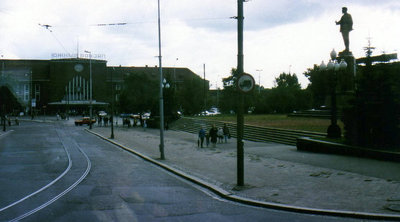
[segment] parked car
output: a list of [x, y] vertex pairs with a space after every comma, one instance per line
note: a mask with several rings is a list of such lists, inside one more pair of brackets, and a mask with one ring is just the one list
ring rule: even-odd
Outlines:
[[107, 116], [107, 113], [104, 111], [99, 111], [98, 115], [102, 117]]
[[[80, 125], [80, 126], [84, 124], [85, 124], [89, 125], [90, 123], [90, 117], [83, 117], [83, 118], [75, 120], [75, 124], [76, 126]], [[97, 120], [93, 119], [91, 120], [92, 124], [96, 122], [96, 121]]]

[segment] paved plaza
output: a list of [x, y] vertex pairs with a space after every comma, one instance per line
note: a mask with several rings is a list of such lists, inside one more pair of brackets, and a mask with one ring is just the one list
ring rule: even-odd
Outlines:
[[[342, 211], [379, 214], [396, 214], [400, 216], [400, 212], [392, 211], [400, 205], [400, 167], [399, 163], [352, 157], [304, 152], [297, 151], [296, 147], [272, 143], [264, 143], [245, 141], [245, 186], [241, 189], [236, 188], [236, 139], [231, 139], [226, 143], [217, 144], [217, 148], [206, 147], [201, 149], [197, 144], [197, 135], [184, 132], [172, 131], [165, 131], [165, 152], [166, 160], [160, 160], [159, 143], [159, 129], [129, 128], [120, 126], [115, 128], [115, 142], [140, 153], [154, 160], [195, 177], [227, 192], [228, 194], [263, 202], [273, 204], [331, 211]], [[110, 127], [94, 127], [92, 131], [106, 138], [110, 137]]]
[[[115, 139], [109, 139], [111, 132], [111, 127], [101, 127], [96, 124], [90, 132], [118, 145], [116, 149], [123, 147], [169, 169], [170, 171], [182, 174], [229, 199], [243, 200], [263, 206], [270, 206], [278, 208], [292, 208], [298, 211], [310, 210], [310, 212], [337, 212], [347, 214], [357, 214], [378, 216], [383, 215], [400, 216], [400, 196], [400, 163], [363, 158], [296, 151], [296, 147], [274, 143], [265, 143], [244, 141], [245, 158], [244, 163], [245, 168], [244, 175], [245, 187], [237, 187], [236, 146], [236, 141], [233, 137], [226, 143], [218, 143], [216, 148], [209, 147], [199, 148], [197, 142], [199, 136], [189, 133], [169, 130], [165, 132], [165, 160], [160, 160], [159, 144], [160, 140], [158, 129], [144, 129], [140, 127], [124, 127], [120, 124], [114, 127]], [[73, 125], [73, 117], [68, 121], [49, 118], [36, 118], [34, 121]], [[77, 129], [88, 129], [88, 126], [76, 126]], [[8, 132], [1, 131], [0, 136], [7, 136]]]

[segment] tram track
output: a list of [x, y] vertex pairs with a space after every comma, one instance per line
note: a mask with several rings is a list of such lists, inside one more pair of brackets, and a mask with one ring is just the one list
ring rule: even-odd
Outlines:
[[[55, 179], [46, 185], [32, 193], [4, 207], [0, 209], [0, 212], [2, 212], [8, 209], [9, 208], [14, 206], [36, 195], [45, 190], [54, 184], [58, 181], [68, 173], [72, 166], [72, 162], [70, 153], [68, 151], [63, 143], [62, 143], [63, 147], [64, 150], [68, 158], [68, 165], [67, 167], [62, 174], [61, 174]], [[60, 135], [58, 130], [56, 130], [58, 137], [60, 140], [62, 142]]]
[[91, 169], [91, 162], [88, 156], [70, 135], [68, 135], [64, 127], [56, 129], [57, 135], [68, 158], [68, 165], [64, 171], [56, 178], [46, 185], [24, 197], [0, 209], [0, 221], [19, 221], [47, 207], [61, 198], [81, 183], [88, 175]]

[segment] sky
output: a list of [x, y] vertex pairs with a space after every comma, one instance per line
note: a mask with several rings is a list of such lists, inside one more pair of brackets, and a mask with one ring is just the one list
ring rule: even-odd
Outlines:
[[[400, 48], [400, 1], [396, 0], [339, 0], [335, 1], [319, 0], [251, 0], [244, 3], [244, 70], [252, 75], [257, 83], [266, 88], [274, 87], [274, 81], [282, 72], [296, 74], [303, 88], [307, 87], [309, 82], [303, 73], [315, 64], [319, 64], [324, 60], [326, 64], [333, 48], [338, 52], [344, 49], [343, 40], [335, 21], [340, 19], [342, 6], [346, 6], [354, 21], [353, 30], [350, 34], [350, 49], [356, 58], [365, 56], [364, 48], [368, 45], [369, 37], [372, 46], [376, 47], [373, 56], [384, 53], [397, 53]], [[158, 66], [158, 45], [157, 0], [0, 0], [0, 55], [5, 59], [52, 59], [54, 54], [82, 53], [86, 50], [95, 55], [102, 55], [109, 66]], [[202, 77], [205, 71], [206, 79], [210, 81], [211, 88], [222, 87], [222, 78], [229, 76], [231, 69], [237, 67], [237, 20], [230, 18], [237, 15], [237, 0], [160, 0], [161, 16], [162, 67], [187, 67]], [[127, 23], [124, 25], [110, 25], [117, 23]], [[51, 25], [48, 29], [42, 25]]]

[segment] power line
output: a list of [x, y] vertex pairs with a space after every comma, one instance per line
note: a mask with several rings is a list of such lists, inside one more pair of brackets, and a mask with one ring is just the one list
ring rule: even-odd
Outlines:
[[55, 35], [51, 29], [49, 29], [53, 26], [46, 24], [41, 24], [39, 23], [38, 25], [48, 30], [54, 38], [64, 50], [65, 52], [70, 53], [67, 49], [66, 51], [66, 49], [61, 42]]

